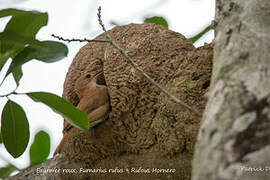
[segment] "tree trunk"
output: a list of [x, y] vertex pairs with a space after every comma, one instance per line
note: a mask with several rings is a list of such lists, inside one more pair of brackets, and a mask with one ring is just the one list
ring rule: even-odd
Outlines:
[[270, 0], [256, 0], [258, 1], [246, 0], [239, 1], [231, 0], [216, 0], [215, 32], [214, 61], [211, 85], [208, 102], [205, 111], [197, 141], [193, 164], [192, 180], [203, 179], [201, 180], [210, 179], [216, 180], [221, 179], [236, 179], [255, 180], [270, 179], [270, 71]]

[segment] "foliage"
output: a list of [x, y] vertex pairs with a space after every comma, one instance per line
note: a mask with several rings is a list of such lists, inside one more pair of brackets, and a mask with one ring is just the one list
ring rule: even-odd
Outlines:
[[[43, 162], [47, 159], [50, 152], [50, 136], [44, 131], [38, 131], [40, 132], [36, 133], [34, 141], [31, 146], [30, 149], [30, 165], [27, 167], [33, 166], [39, 164]], [[0, 178], [5, 178], [9, 176], [10, 176], [11, 173], [15, 171], [19, 171], [22, 170], [16, 167], [16, 166], [12, 164], [7, 162], [8, 164], [5, 166], [0, 168]]]
[[[143, 23], [151, 23], [163, 26], [163, 27], [168, 28], [169, 26], [168, 22], [167, 21], [164, 17], [160, 16], [151, 16], [143, 18]], [[201, 29], [198, 33], [188, 39], [193, 43], [195, 43], [197, 41], [204, 35], [211, 30], [211, 25], [208, 25], [207, 27], [202, 30]], [[116, 26], [121, 25], [115, 21], [110, 21], [110, 24]]]
[[168, 23], [164, 17], [158, 16], [154, 16], [152, 17], [146, 18], [144, 19], [144, 23], [152, 23], [163, 26], [163, 27], [168, 28]]
[[50, 136], [44, 131], [39, 131], [35, 136], [35, 137], [34, 141], [30, 148], [30, 166], [33, 166], [41, 163], [45, 161], [49, 155], [50, 151]]
[[190, 38], [188, 39], [193, 43], [194, 43], [198, 40], [209, 31], [211, 30], [211, 25], [208, 25], [207, 27], [202, 30], [202, 31]]
[[3, 110], [1, 120], [1, 129], [3, 141], [5, 147], [8, 152], [15, 158], [19, 157], [25, 150], [27, 146], [29, 139], [29, 125], [24, 111], [19, 105], [14, 102], [10, 100], [9, 99]]
[[11, 164], [8, 164], [4, 167], [0, 168], [0, 178], [5, 178], [9, 177], [11, 173], [19, 169], [16, 168], [16, 167]]
[[[49, 93], [41, 92], [18, 93], [16, 90], [20, 84], [20, 80], [23, 75], [22, 70], [22, 66], [23, 64], [35, 59], [47, 63], [52, 63], [60, 60], [67, 56], [68, 50], [64, 44], [53, 41], [41, 41], [35, 38], [36, 35], [40, 28], [48, 24], [48, 14], [35, 11], [27, 11], [15, 9], [5, 9], [0, 11], [0, 18], [4, 17], [11, 16], [10, 20], [6, 25], [3, 32], [0, 32], [0, 71], [2, 71], [8, 59], [12, 60], [7, 72], [1, 82], [0, 80], [0, 88], [8, 75], [12, 74], [17, 85], [15, 90], [5, 95], [0, 95], [0, 98], [7, 98], [8, 100], [3, 109], [1, 117], [1, 124], [0, 143], [3, 143], [7, 151], [15, 158], [21, 156], [25, 151], [28, 145], [30, 136], [28, 119], [22, 107], [8, 97], [11, 95], [26, 95], [36, 102], [40, 102], [46, 105], [56, 112], [64, 116], [65, 119], [71, 124], [81, 129], [86, 130], [88, 129], [88, 120], [87, 115], [59, 96]], [[50, 152], [50, 139], [48, 134], [44, 131], [41, 131], [36, 134], [35, 139], [30, 149], [30, 158], [31, 166], [41, 163], [46, 160]], [[0, 179], [9, 176], [13, 171], [20, 170], [14, 165], [9, 163], [4, 167], [0, 168]]]
[[65, 119], [67, 121], [74, 126], [80, 129], [84, 130], [88, 130], [88, 118], [85, 112], [83, 112], [79, 111], [76, 107], [70, 105], [67, 101], [62, 98], [57, 96], [57, 95], [52, 94], [43, 92], [34, 92], [32, 93], [27, 93], [28, 96], [32, 99], [37, 102], [40, 102], [47, 105], [48, 106], [53, 110], [59, 114], [61, 114]]

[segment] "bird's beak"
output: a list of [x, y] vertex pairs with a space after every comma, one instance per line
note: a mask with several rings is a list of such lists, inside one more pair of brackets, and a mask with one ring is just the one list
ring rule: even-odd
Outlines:
[[97, 78], [104, 72], [101, 70], [97, 72], [95, 76], [95, 78]]
[[98, 85], [102, 85], [107, 86], [104, 75], [103, 76], [103, 71], [101, 70], [102, 71], [98, 71], [95, 76], [96, 82]]

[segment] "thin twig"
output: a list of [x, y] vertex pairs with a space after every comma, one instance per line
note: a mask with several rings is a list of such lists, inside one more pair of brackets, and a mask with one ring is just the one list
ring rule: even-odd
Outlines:
[[2, 95], [0, 95], [0, 97], [7, 97], [13, 94], [18, 94], [15, 92], [18, 88], [18, 86], [16, 86], [16, 88], [12, 91], [9, 93]]
[[110, 41], [106, 40], [95, 40], [97, 39], [91, 40], [85, 38], [83, 39], [73, 39], [75, 38], [71, 39], [67, 39], [53, 34], [51, 36], [60, 40], [68, 42], [68, 43], [76, 41], [83, 42], [99, 42], [106, 43], [110, 43]]
[[106, 39], [108, 40], [91, 40], [84, 38], [86, 39], [65, 39], [63, 38], [52, 34], [52, 36], [60, 40], [66, 41], [69, 42], [75, 41], [84, 42], [106, 42], [112, 44], [112, 46], [120, 52], [125, 58], [127, 62], [131, 63], [132, 66], [137, 70], [151, 83], [167, 96], [170, 100], [179, 105], [189, 110], [197, 115], [201, 117], [202, 115], [199, 111], [186, 104], [173, 95], [163, 88], [157, 83], [140, 68], [127, 54], [127, 53], [114, 42], [109, 34], [106, 29], [101, 19], [101, 6], [100, 8], [99, 6], [97, 15], [98, 17], [98, 21], [99, 23], [106, 35]]
[[172, 101], [193, 112], [197, 115], [200, 116], [202, 116], [200, 112], [197, 110], [184, 103], [176, 97], [168, 92], [168, 91], [163, 88], [151, 78], [130, 58], [125, 51], [116, 44], [111, 38], [108, 32], [107, 32], [105, 27], [101, 19], [101, 8], [99, 5], [98, 11], [98, 15], [97, 13], [99, 24], [101, 25], [102, 29], [106, 34], [106, 38], [110, 41], [114, 48], [115, 48], [124, 56], [127, 61], [131, 63], [133, 67], [137, 70], [150, 82], [162, 92]]

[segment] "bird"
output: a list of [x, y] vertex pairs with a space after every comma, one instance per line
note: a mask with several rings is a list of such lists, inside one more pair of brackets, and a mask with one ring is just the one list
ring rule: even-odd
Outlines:
[[[84, 112], [88, 115], [90, 132], [91, 130], [94, 136], [94, 127], [107, 119], [108, 119], [110, 108], [110, 99], [107, 86], [105, 80], [102, 70], [93, 75], [90, 73], [85, 73], [76, 80], [75, 85], [75, 92], [79, 98], [79, 102], [76, 107]], [[63, 133], [63, 137], [61, 141], [55, 151], [54, 155], [61, 153], [72, 132], [75, 128], [66, 121], [64, 121]]]

